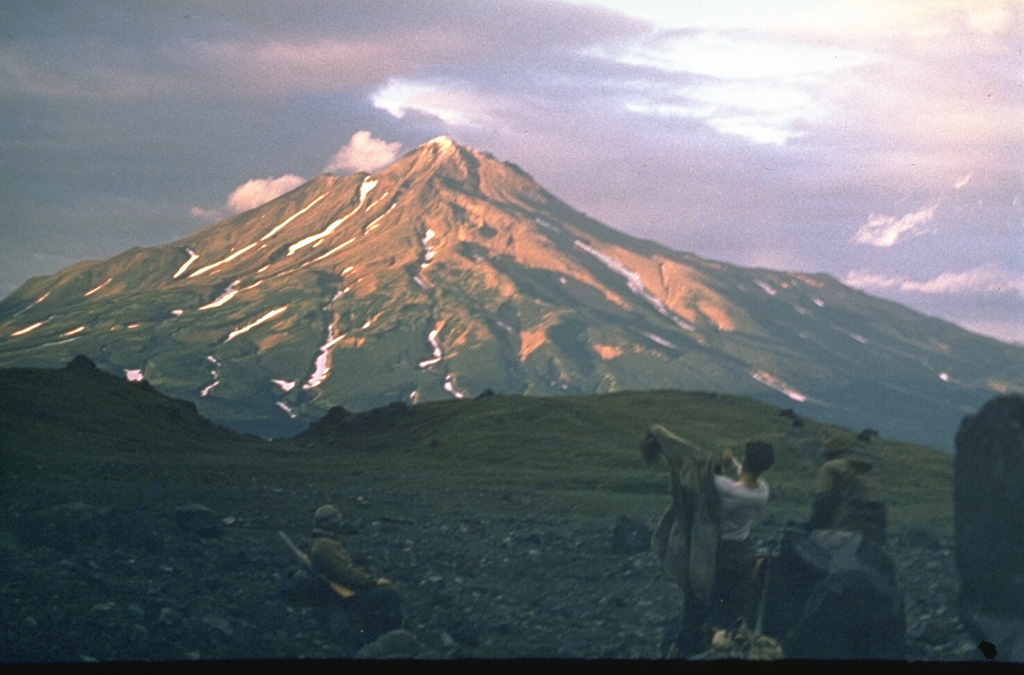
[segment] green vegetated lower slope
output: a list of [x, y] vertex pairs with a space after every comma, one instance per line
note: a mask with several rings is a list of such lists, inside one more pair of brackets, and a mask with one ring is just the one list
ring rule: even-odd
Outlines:
[[[822, 439], [835, 432], [853, 438], [856, 432], [786, 415], [778, 408], [743, 397], [680, 391], [622, 392], [583, 396], [528, 397], [500, 395], [408, 405], [398, 404], [354, 414], [337, 407], [298, 437], [270, 442], [229, 432], [200, 419], [191, 404], [169, 398], [151, 389], [86, 368], [0, 370], [0, 386], [5, 393], [0, 412], [0, 457], [7, 478], [30, 481], [145, 476], [161, 470], [166, 480], [188, 487], [236, 489], [271, 480], [283, 487], [321, 495], [333, 486], [357, 484], [370, 495], [375, 487], [403, 485], [439, 496], [430, 502], [437, 518], [456, 513], [498, 514], [514, 509], [579, 520], [604, 520], [621, 514], [653, 522], [667, 503], [668, 474], [664, 464], [645, 465], [638, 447], [648, 425], [659, 423], [711, 452], [740, 451], [747, 440], [760, 437], [775, 445], [777, 461], [766, 477], [773, 489], [770, 509], [759, 529], [762, 536], [775, 536], [787, 520], [808, 518], [810, 490]], [[937, 450], [876, 437], [863, 449], [878, 460], [878, 470], [889, 500], [891, 531], [924, 526], [943, 536], [952, 536], [952, 457]], [[511, 493], [531, 496], [527, 503], [508, 499]], [[366, 514], [402, 516], [400, 503], [385, 514]], [[422, 516], [423, 503], [407, 506]]]
[[[455, 485], [484, 492], [529, 486], [552, 498], [552, 506], [584, 518], [613, 516], [620, 513], [657, 514], [666, 505], [668, 482], [665, 464], [646, 465], [640, 457], [639, 444], [648, 426], [657, 422], [711, 452], [731, 450], [740, 457], [746, 440], [762, 438], [776, 447], [776, 464], [766, 476], [772, 488], [772, 505], [764, 526], [766, 536], [789, 520], [805, 520], [809, 514], [810, 492], [822, 439], [836, 433], [854, 439], [856, 432], [806, 419], [795, 421], [779, 409], [748, 398], [700, 392], [654, 391], [554, 397], [487, 396], [472, 400], [428, 402], [415, 406], [394, 405], [356, 414], [336, 409], [307, 431], [281, 444], [337, 454], [339, 461], [368, 472], [386, 467], [420, 485], [443, 490]], [[947, 536], [952, 534], [952, 457], [933, 449], [876, 437], [860, 448], [878, 460], [878, 472], [889, 499], [891, 528], [925, 527]]]

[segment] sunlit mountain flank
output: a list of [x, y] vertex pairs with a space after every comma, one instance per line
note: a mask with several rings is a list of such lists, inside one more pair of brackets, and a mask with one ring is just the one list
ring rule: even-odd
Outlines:
[[1024, 348], [991, 340], [844, 286], [832, 277], [736, 267], [673, 250], [611, 230], [561, 202], [515, 166], [440, 136], [375, 174], [323, 175], [260, 207], [222, 221], [175, 243], [129, 250], [106, 260], [79, 263], [49, 277], [33, 278], [0, 303], [0, 367], [61, 366], [80, 353], [108, 372], [146, 381], [164, 393], [195, 402], [203, 415], [230, 427], [270, 436], [294, 433], [336, 405], [351, 410], [494, 392], [533, 395], [600, 393], [625, 390], [684, 389], [749, 395], [820, 419], [949, 449], [959, 420], [997, 392], [1024, 390]]

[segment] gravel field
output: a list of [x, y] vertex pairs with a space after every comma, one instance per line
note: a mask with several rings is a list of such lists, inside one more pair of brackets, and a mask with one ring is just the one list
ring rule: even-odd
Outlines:
[[[286, 530], [300, 547], [308, 546], [310, 515], [325, 500], [337, 504], [346, 518], [343, 541], [358, 561], [396, 583], [403, 600], [405, 627], [415, 638], [404, 654], [422, 658], [486, 658], [659, 659], [665, 623], [680, 611], [681, 593], [666, 578], [656, 557], [641, 545], [613, 541], [614, 519], [585, 521], [550, 509], [543, 494], [511, 489], [499, 496], [509, 505], [502, 517], [476, 516], [471, 492], [438, 494], [412, 488], [378, 489], [368, 495], [353, 489], [299, 491], [270, 486], [196, 491], [162, 485], [112, 481], [23, 487], [10, 480], [4, 486], [0, 552], [0, 651], [5, 662], [179, 661], [219, 659], [301, 659], [348, 658], [363, 645], [343, 638], [331, 608], [301, 592], [294, 575], [302, 566], [277, 533]], [[912, 660], [962, 660], [981, 657], [954, 613], [957, 579], [951, 544], [925, 531], [913, 531], [890, 542], [907, 610], [907, 659]], [[181, 526], [174, 509], [197, 502], [208, 508], [215, 529], [202, 535]], [[446, 513], [442, 518], [385, 515], [401, 503], [401, 512]]]

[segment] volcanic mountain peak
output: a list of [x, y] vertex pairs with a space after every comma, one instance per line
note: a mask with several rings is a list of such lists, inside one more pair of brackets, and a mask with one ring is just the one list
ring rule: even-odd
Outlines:
[[467, 150], [467, 148], [460, 146], [447, 135], [441, 135], [430, 140], [420, 146], [421, 147], [433, 147], [440, 153], [446, 153], [455, 152], [460, 149]]
[[205, 416], [235, 428], [278, 436], [338, 405], [357, 410], [391, 403], [473, 395], [486, 390], [532, 394], [590, 393], [626, 389], [684, 388], [754, 395], [776, 403], [805, 405], [833, 422], [869, 425], [891, 434], [914, 418], [927, 432], [947, 426], [993, 391], [1024, 389], [1021, 349], [992, 342], [846, 288], [831, 278], [740, 268], [678, 252], [614, 231], [562, 203], [515, 166], [441, 136], [416, 148], [390, 166], [371, 174], [323, 175], [262, 206], [210, 226], [180, 241], [76, 265], [49, 277], [33, 279], [0, 303], [0, 366], [55, 366], [83, 353], [106, 370], [144, 379], [167, 394], [195, 401]]

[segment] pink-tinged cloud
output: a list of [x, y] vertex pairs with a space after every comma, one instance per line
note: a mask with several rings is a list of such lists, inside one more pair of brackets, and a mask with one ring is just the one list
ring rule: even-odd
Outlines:
[[347, 171], [361, 171], [372, 172], [378, 169], [389, 165], [396, 160], [402, 146], [401, 142], [389, 142], [373, 137], [371, 131], [361, 130], [352, 135], [348, 143], [340, 148], [336, 154], [329, 161], [324, 170], [328, 172]]
[[993, 265], [988, 265], [961, 272], [944, 272], [931, 279], [923, 281], [916, 281], [901, 277], [892, 277], [864, 271], [851, 271], [843, 281], [847, 285], [867, 291], [897, 290], [897, 291], [930, 295], [973, 293], [990, 295], [1013, 294], [1024, 297], [1024, 278], [1011, 272]]
[[959, 190], [968, 185], [973, 177], [973, 173], [969, 173], [962, 177], [955, 182], [953, 186], [955, 190]]
[[893, 246], [905, 237], [920, 234], [923, 226], [933, 218], [938, 205], [938, 203], [901, 217], [877, 214], [871, 214], [865, 224], [860, 227], [854, 236], [854, 240], [858, 243], [881, 248], [888, 248]]
[[258, 207], [279, 196], [305, 183], [306, 179], [293, 174], [287, 174], [276, 178], [260, 178], [250, 180], [238, 187], [229, 195], [226, 206], [233, 213], [238, 213]]
[[264, 178], [252, 179], [244, 183], [231, 192], [224, 206], [216, 208], [205, 208], [198, 206], [194, 206], [189, 210], [192, 216], [200, 220], [212, 222], [258, 207], [305, 183], [306, 179], [294, 174], [286, 174], [276, 178]]

